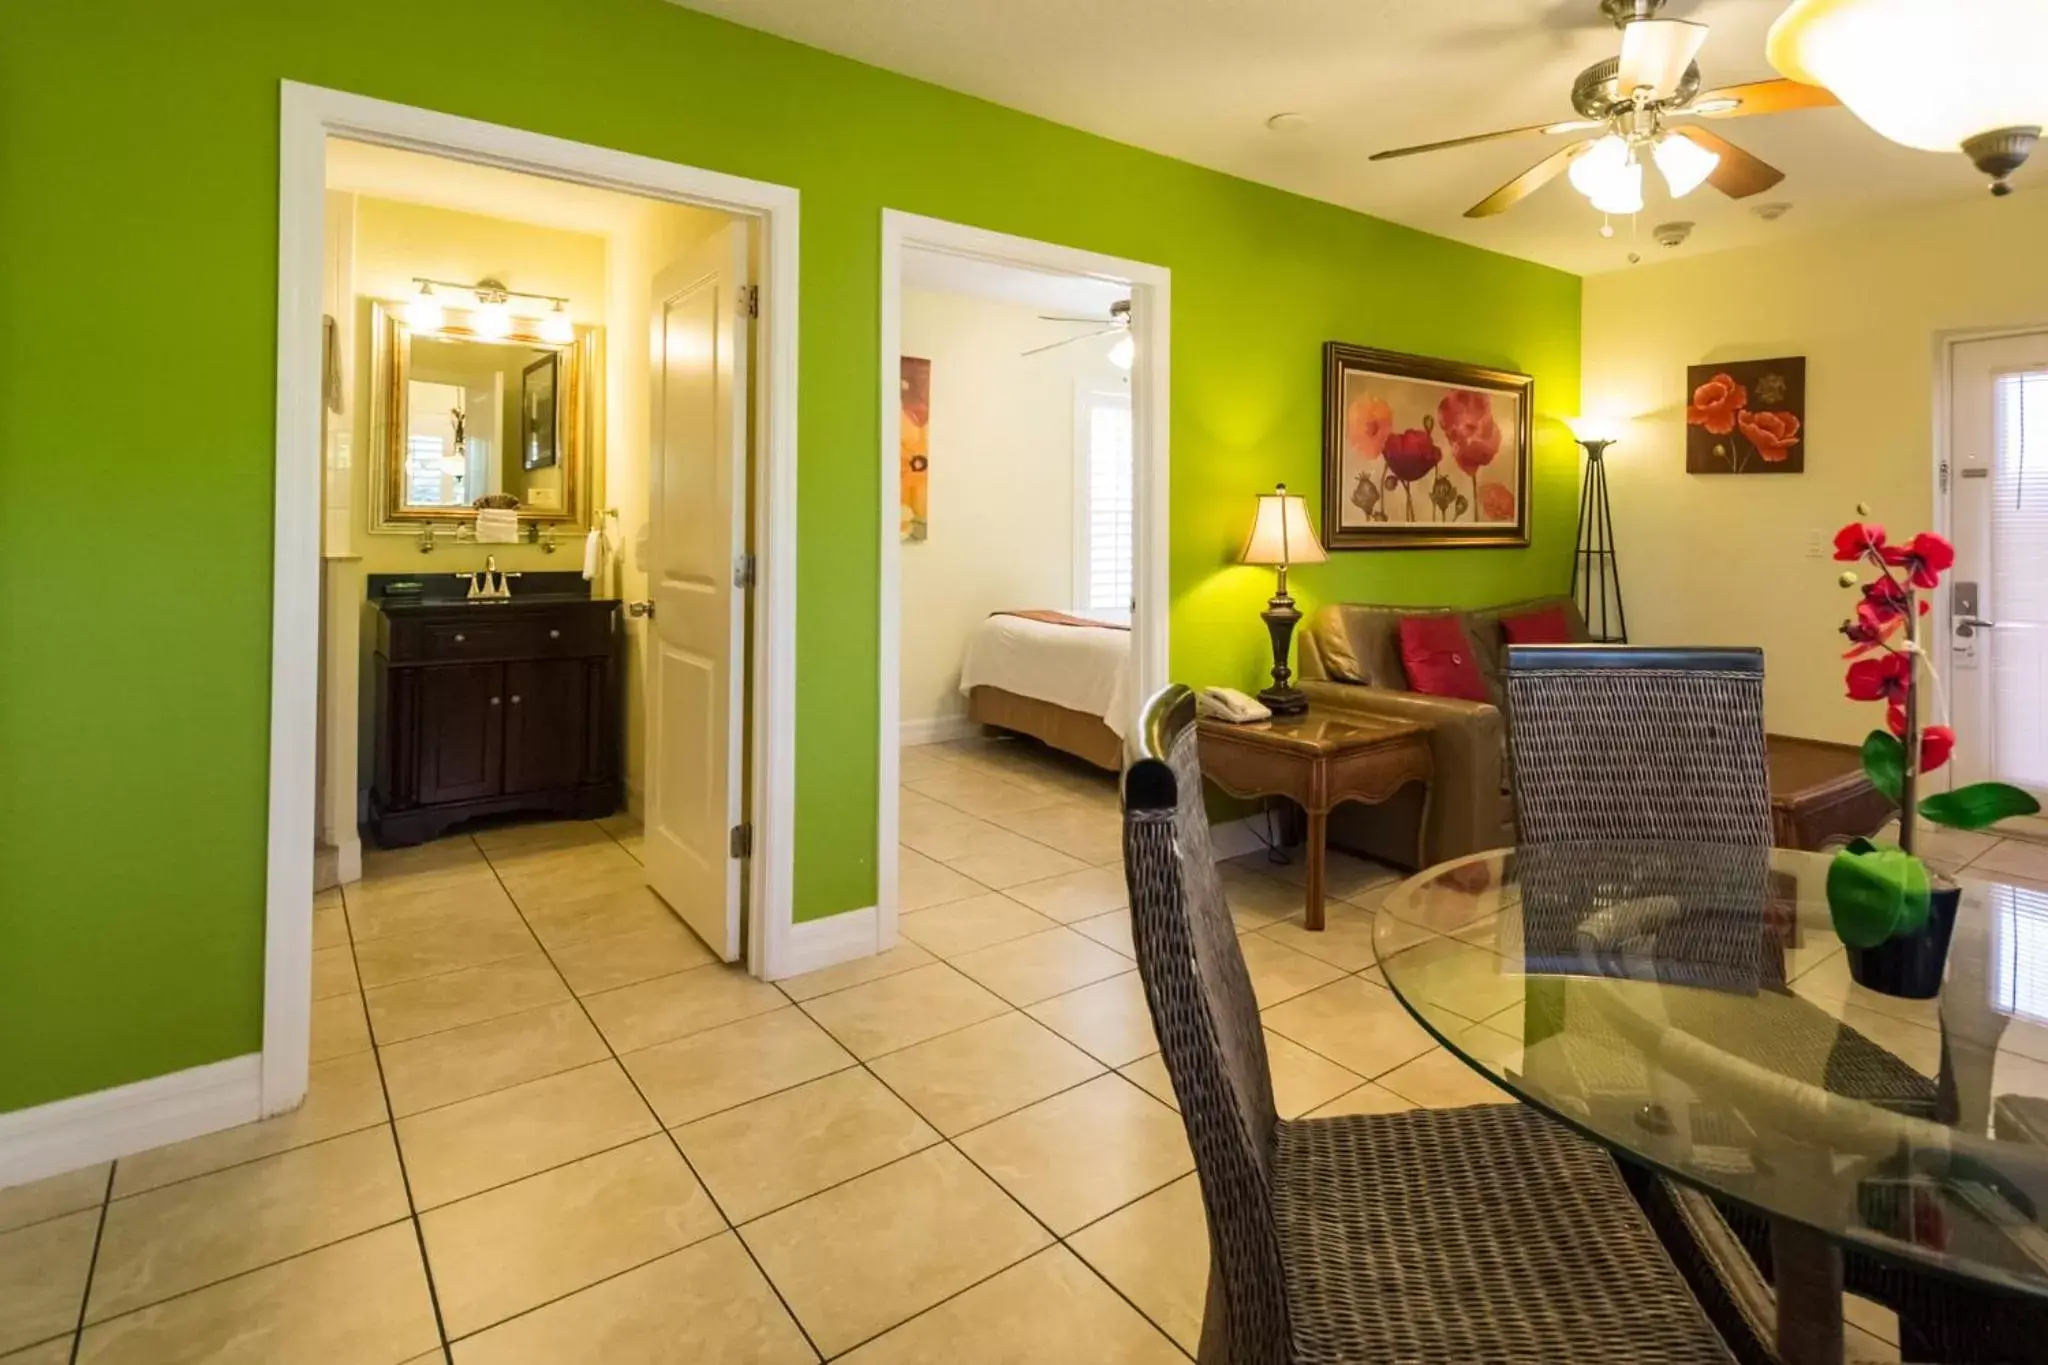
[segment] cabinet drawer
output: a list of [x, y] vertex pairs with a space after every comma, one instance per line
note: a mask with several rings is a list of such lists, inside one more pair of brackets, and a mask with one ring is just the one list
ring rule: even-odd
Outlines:
[[532, 623], [514, 620], [483, 620], [475, 621], [422, 623], [417, 640], [418, 657], [430, 660], [461, 660], [508, 657], [531, 653]]
[[612, 614], [607, 611], [594, 610], [495, 617], [482, 608], [459, 619], [404, 620], [391, 623], [385, 643], [387, 656], [393, 663], [429, 663], [598, 656], [612, 651]]

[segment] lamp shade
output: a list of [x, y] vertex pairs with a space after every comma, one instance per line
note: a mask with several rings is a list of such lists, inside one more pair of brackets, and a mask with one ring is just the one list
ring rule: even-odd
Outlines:
[[1278, 484], [1273, 494], [1258, 495], [1255, 521], [1240, 559], [1247, 564], [1282, 566], [1323, 562], [1327, 557], [1314, 532], [1302, 496], [1288, 494], [1284, 484]]
[[2048, 82], [2041, 65], [2048, 48], [2048, 4], [2029, 0], [1796, 0], [1770, 29], [1766, 50], [1771, 64], [1787, 78], [1827, 88], [1862, 121], [1889, 140], [1923, 150], [1955, 152], [1969, 140], [1991, 132], [2048, 126]]
[[1597, 416], [1578, 416], [1565, 419], [1576, 441], [1582, 444], [1594, 443], [1613, 444], [1619, 439], [1621, 422], [1617, 419]]

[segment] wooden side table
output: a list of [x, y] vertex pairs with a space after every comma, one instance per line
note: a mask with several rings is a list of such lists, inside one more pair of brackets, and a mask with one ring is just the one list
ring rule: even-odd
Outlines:
[[[1285, 797], [1301, 805], [1307, 817], [1307, 884], [1306, 927], [1315, 932], [1324, 929], [1324, 891], [1327, 818], [1332, 809], [1343, 802], [1383, 803], [1412, 781], [1424, 785], [1424, 810], [1418, 831], [1427, 832], [1429, 783], [1432, 775], [1428, 725], [1310, 707], [1306, 713], [1243, 725], [1203, 718], [1198, 725], [1201, 764], [1205, 777], [1229, 794], [1240, 798]], [[1422, 848], [1418, 846], [1417, 867], [1425, 865]]]

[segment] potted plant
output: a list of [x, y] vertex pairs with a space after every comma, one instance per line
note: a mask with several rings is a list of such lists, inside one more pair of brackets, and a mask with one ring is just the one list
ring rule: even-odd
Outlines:
[[[1858, 839], [1837, 854], [1828, 872], [1827, 891], [1834, 928], [1848, 949], [1851, 977], [1866, 988], [1905, 998], [1929, 998], [1938, 993], [1961, 890], [1943, 877], [1938, 883], [1918, 854], [1918, 821], [1973, 831], [2041, 808], [2031, 795], [2006, 783], [1982, 782], [1920, 797], [1920, 779], [1947, 763], [1955, 744], [1954, 730], [1947, 724], [1922, 724], [1923, 680], [1940, 684], [1919, 638], [1919, 619], [1931, 609], [1926, 598], [1954, 562], [1954, 548], [1942, 537], [1923, 531], [1901, 546], [1889, 543], [1883, 526], [1861, 519], [1842, 528], [1835, 538], [1835, 560], [1860, 566], [1841, 573], [1841, 586], [1860, 590], [1853, 615], [1840, 629], [1850, 642], [1846, 683], [1850, 699], [1886, 703], [1886, 728], [1872, 731], [1861, 747], [1862, 766], [1871, 783], [1900, 806], [1897, 846]], [[1868, 517], [1869, 508], [1858, 505], [1858, 518]]]

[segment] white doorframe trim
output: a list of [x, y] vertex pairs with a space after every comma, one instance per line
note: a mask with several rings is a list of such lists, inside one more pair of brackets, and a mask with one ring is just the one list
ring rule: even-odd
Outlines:
[[1168, 642], [1171, 275], [1168, 268], [884, 208], [882, 221], [880, 386], [881, 434], [878, 829], [875, 952], [896, 944], [899, 901], [899, 836], [901, 616], [900, 471], [900, 376], [902, 257], [908, 247], [1062, 274], [1088, 276], [1131, 286], [1135, 356], [1132, 373], [1134, 513], [1133, 710], [1168, 681]]
[[784, 974], [792, 929], [794, 782], [799, 195], [795, 189], [285, 80], [281, 84], [277, 410], [265, 969], [261, 1113], [281, 1113], [303, 1099], [308, 1075], [319, 614], [321, 331], [326, 136], [336, 135], [753, 217], [765, 225], [760, 279], [763, 301], [757, 387], [756, 547], [753, 798], [756, 837], [748, 918], [748, 969], [764, 979]]

